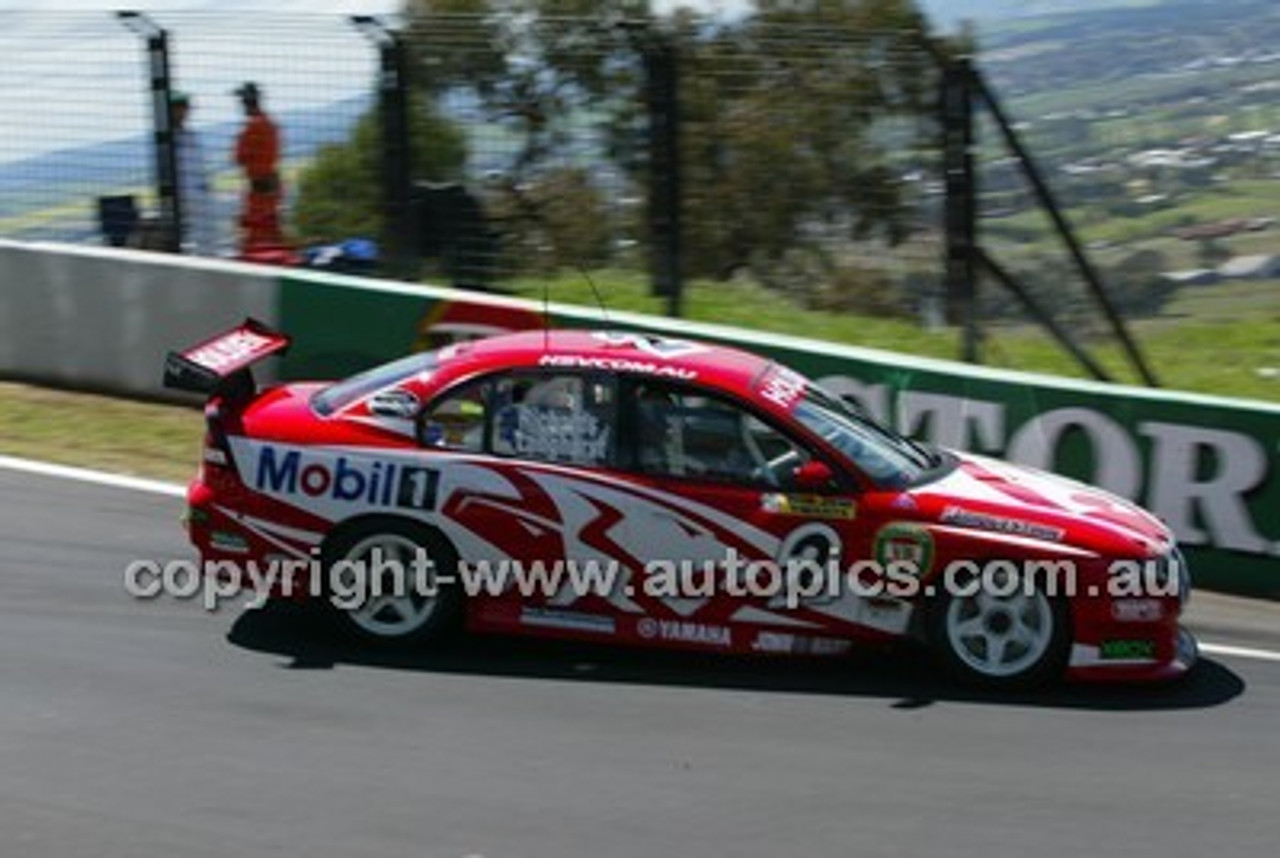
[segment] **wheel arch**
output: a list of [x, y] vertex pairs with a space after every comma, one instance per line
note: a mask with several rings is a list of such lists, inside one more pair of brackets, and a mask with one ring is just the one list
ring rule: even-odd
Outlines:
[[333, 553], [335, 547], [356, 535], [364, 533], [376, 533], [381, 527], [416, 532], [423, 535], [432, 542], [431, 548], [443, 548], [449, 553], [451, 562], [457, 562], [459, 557], [457, 547], [440, 528], [423, 520], [406, 515], [388, 512], [369, 512], [358, 514], [343, 520], [327, 532], [320, 545], [321, 558], [326, 564], [334, 560]]

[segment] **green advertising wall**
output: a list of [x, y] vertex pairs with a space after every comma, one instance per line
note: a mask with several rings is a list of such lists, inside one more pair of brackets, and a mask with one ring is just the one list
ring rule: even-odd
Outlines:
[[[773, 357], [846, 396], [901, 431], [946, 446], [1043, 467], [1107, 489], [1135, 501], [1164, 518], [1177, 532], [1199, 586], [1254, 595], [1280, 596], [1280, 407], [1258, 402], [1232, 400], [994, 370], [801, 339], [629, 314], [611, 314], [610, 326], [724, 343]], [[301, 275], [282, 278], [278, 319], [296, 341], [281, 370], [283, 378], [335, 378], [406, 353], [463, 337], [542, 325], [542, 308], [534, 303], [418, 286], [377, 284], [329, 275]], [[553, 326], [604, 327], [598, 313], [552, 304], [548, 309]]]

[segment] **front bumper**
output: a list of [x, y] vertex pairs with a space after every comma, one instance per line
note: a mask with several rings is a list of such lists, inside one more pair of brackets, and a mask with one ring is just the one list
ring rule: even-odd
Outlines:
[[1117, 646], [1108, 647], [1109, 643], [1133, 642], [1126, 639], [1113, 639], [1101, 641], [1096, 645], [1077, 643], [1073, 645], [1066, 676], [1069, 681], [1097, 683], [1166, 682], [1177, 680], [1189, 673], [1199, 659], [1199, 646], [1193, 634], [1181, 625], [1173, 627], [1172, 634], [1165, 634], [1165, 640], [1135, 639], [1139, 642], [1153, 641], [1156, 645], [1150, 655], [1133, 646], [1127, 653]]

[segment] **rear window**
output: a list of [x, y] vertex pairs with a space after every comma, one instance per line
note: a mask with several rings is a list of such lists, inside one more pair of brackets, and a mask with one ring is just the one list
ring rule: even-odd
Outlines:
[[438, 364], [438, 355], [434, 351], [415, 354], [390, 363], [375, 367], [324, 388], [313, 397], [312, 404], [318, 413], [325, 416], [338, 412], [378, 391], [430, 373]]

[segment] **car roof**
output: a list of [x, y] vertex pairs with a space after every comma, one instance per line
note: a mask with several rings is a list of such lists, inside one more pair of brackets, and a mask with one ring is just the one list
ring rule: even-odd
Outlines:
[[440, 367], [450, 377], [468, 376], [501, 369], [568, 369], [593, 370], [635, 377], [694, 382], [752, 398], [756, 381], [773, 365], [770, 360], [741, 350], [709, 343], [628, 330], [595, 331], [555, 329], [512, 333], [445, 347], [439, 351]]

